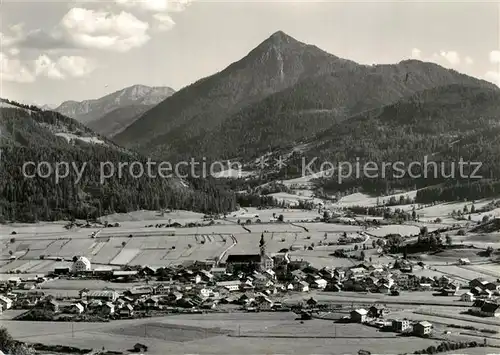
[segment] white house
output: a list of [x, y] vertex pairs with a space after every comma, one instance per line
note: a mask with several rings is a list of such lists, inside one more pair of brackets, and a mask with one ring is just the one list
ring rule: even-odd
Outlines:
[[82, 304], [78, 303], [74, 303], [76, 304], [71, 304], [69, 307], [71, 313], [80, 314], [82, 314], [84, 312], [84, 308]]
[[12, 299], [9, 298], [2, 295], [0, 295], [0, 305], [1, 305], [3, 310], [6, 310], [11, 308], [13, 304], [13, 303]]
[[470, 292], [465, 292], [467, 293], [462, 294], [460, 298], [461, 301], [466, 302], [473, 302], [475, 300], [475, 296]]
[[303, 281], [300, 281], [296, 283], [295, 287], [297, 291], [302, 292], [308, 292], [309, 290], [309, 284], [307, 282]]
[[315, 287], [319, 289], [325, 289], [327, 285], [327, 281], [323, 279], [319, 278], [321, 279], [315, 279], [314, 282]]

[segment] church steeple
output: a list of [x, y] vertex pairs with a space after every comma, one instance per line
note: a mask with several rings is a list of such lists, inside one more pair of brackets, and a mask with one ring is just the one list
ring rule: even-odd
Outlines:
[[263, 256], [265, 256], [266, 252], [264, 236], [264, 234], [262, 233], [259, 244], [260, 251], [260, 255]]

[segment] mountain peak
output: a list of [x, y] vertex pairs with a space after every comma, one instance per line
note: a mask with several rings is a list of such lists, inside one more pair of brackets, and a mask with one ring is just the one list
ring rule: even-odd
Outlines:
[[282, 42], [289, 43], [294, 41], [297, 42], [294, 38], [288, 35], [284, 32], [280, 30], [278, 30], [269, 37], [268, 40], [275, 42]]

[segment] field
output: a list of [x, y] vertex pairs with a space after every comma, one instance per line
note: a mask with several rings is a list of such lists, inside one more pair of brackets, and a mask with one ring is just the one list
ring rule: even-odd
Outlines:
[[[352, 265], [353, 261], [333, 258], [329, 255], [344, 245], [319, 246], [337, 242], [341, 235], [355, 236], [363, 230], [360, 226], [311, 222], [322, 215], [316, 211], [281, 209], [265, 209], [247, 208], [229, 214], [226, 219], [216, 220], [209, 226], [201, 214], [187, 211], [174, 211], [162, 213], [151, 211], [140, 211], [124, 214], [114, 214], [102, 218], [111, 223], [120, 223], [119, 227], [101, 229], [95, 228], [77, 228], [66, 230], [63, 223], [14, 224], [0, 226], [0, 273], [18, 272], [38, 274], [50, 272], [56, 267], [69, 266], [73, 257], [79, 255], [87, 256], [95, 267], [106, 266], [117, 268], [126, 265], [149, 265], [155, 267], [172, 265], [195, 260], [224, 259], [231, 254], [259, 253], [258, 243], [263, 233], [266, 243], [266, 251], [271, 254], [284, 249], [292, 249], [291, 258], [307, 260], [317, 267], [329, 266], [334, 267]], [[461, 279], [470, 279], [481, 275], [494, 276], [499, 269], [491, 265], [474, 265], [467, 269], [446, 265], [455, 262], [460, 257], [467, 257], [473, 262], [482, 260], [477, 255], [460, 250], [460, 254], [427, 256], [427, 262], [434, 266], [433, 272], [451, 275], [462, 275]], [[397, 233], [406, 236], [418, 234], [421, 227], [425, 225], [431, 230], [438, 227], [431, 223], [420, 222], [414, 225], [390, 225], [365, 230], [369, 235], [364, 241], [371, 245], [370, 239], [383, 237], [388, 234]], [[488, 245], [500, 245], [496, 237], [476, 234], [464, 236], [453, 236], [455, 242], [462, 242], [484, 248]], [[376, 204], [376, 199], [358, 193], [343, 198], [338, 204]], [[445, 204], [422, 209], [428, 216], [437, 216], [440, 207], [443, 215], [462, 206], [459, 204]], [[206, 224], [199, 227], [169, 228], [155, 228], [155, 224], [175, 222], [183, 224], [196, 222]], [[285, 224], [268, 223], [279, 215], [283, 215]], [[98, 232], [96, 239], [90, 237], [91, 232]], [[488, 201], [480, 201], [475, 204], [479, 207]], [[245, 223], [249, 219], [251, 224], [239, 225], [238, 221]], [[17, 233], [11, 242], [12, 230]], [[303, 250], [312, 245], [315, 250]], [[415, 192], [409, 192], [410, 198]], [[11, 260], [13, 255], [17, 260]]]
[[[300, 324], [291, 313], [271, 313], [249, 314], [234, 313], [228, 314], [177, 316], [129, 321], [118, 321], [106, 324], [74, 323], [71, 327], [68, 323], [23, 322], [5, 321], [4, 324], [14, 337], [30, 342], [39, 342], [86, 347], [90, 344], [95, 348], [103, 348], [121, 351], [132, 348], [135, 343], [139, 342], [149, 346], [148, 353], [162, 355], [167, 353], [176, 354], [265, 354], [273, 353], [302, 354], [356, 354], [362, 348], [378, 354], [397, 354], [426, 347], [438, 343], [431, 340], [397, 337], [390, 333], [380, 333], [373, 329], [365, 326], [352, 324], [344, 325], [325, 320], [314, 320]], [[220, 335], [226, 332], [233, 336]], [[389, 336], [390, 340], [381, 338]], [[297, 337], [303, 338], [297, 341]]]

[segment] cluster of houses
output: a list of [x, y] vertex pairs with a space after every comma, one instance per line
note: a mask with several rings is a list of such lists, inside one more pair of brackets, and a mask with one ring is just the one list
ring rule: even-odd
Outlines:
[[[50, 297], [46, 299], [36, 285], [48, 280], [44, 277], [36, 277], [29, 280], [13, 277], [0, 287], [0, 305], [5, 309], [13, 307], [25, 308], [38, 307], [47, 307], [52, 311], [82, 314], [86, 312], [108, 316], [117, 315], [128, 317], [133, 316], [135, 311], [172, 309], [172, 307], [196, 310], [203, 309], [214, 309], [222, 305], [238, 305], [248, 309], [274, 309], [280, 306], [279, 299], [289, 292], [308, 292], [312, 289], [331, 292], [349, 291], [360, 292], [377, 292], [387, 294], [398, 295], [401, 290], [438, 290], [440, 295], [457, 295], [460, 286], [445, 275], [439, 278], [419, 277], [413, 274], [411, 262], [402, 258], [395, 261], [393, 265], [385, 265], [369, 262], [363, 262], [353, 267], [316, 269], [304, 260], [290, 260], [287, 253], [277, 253], [271, 257], [266, 252], [263, 234], [260, 243], [260, 253], [244, 255], [230, 254], [224, 264], [219, 264], [215, 261], [191, 262], [176, 266], [155, 268], [150, 266], [136, 267], [126, 267], [121, 270], [106, 268], [93, 269], [89, 260], [82, 256], [74, 258], [72, 267], [56, 268], [50, 277], [69, 277], [81, 279], [102, 279], [114, 282], [142, 282], [144, 286], [132, 288], [119, 294], [111, 289], [98, 291], [82, 290], [79, 297], [62, 303]], [[477, 279], [470, 282], [470, 291], [460, 296], [463, 301], [473, 302], [477, 299], [489, 299], [500, 290], [500, 284]]]
[[473, 306], [469, 309], [469, 313], [484, 317], [500, 317], [500, 303], [497, 296], [500, 294], [500, 282], [489, 281], [479, 278], [477, 278], [469, 282], [470, 291], [461, 295], [461, 300], [467, 302], [473, 302]]
[[411, 333], [414, 335], [422, 337], [426, 337], [430, 336], [433, 330], [433, 326], [430, 322], [424, 321], [413, 321], [406, 319], [387, 320], [383, 318], [388, 312], [384, 307], [371, 306], [368, 310], [363, 308], [355, 309], [350, 312], [350, 321], [356, 323], [366, 323], [379, 328], [389, 329], [397, 333]]

